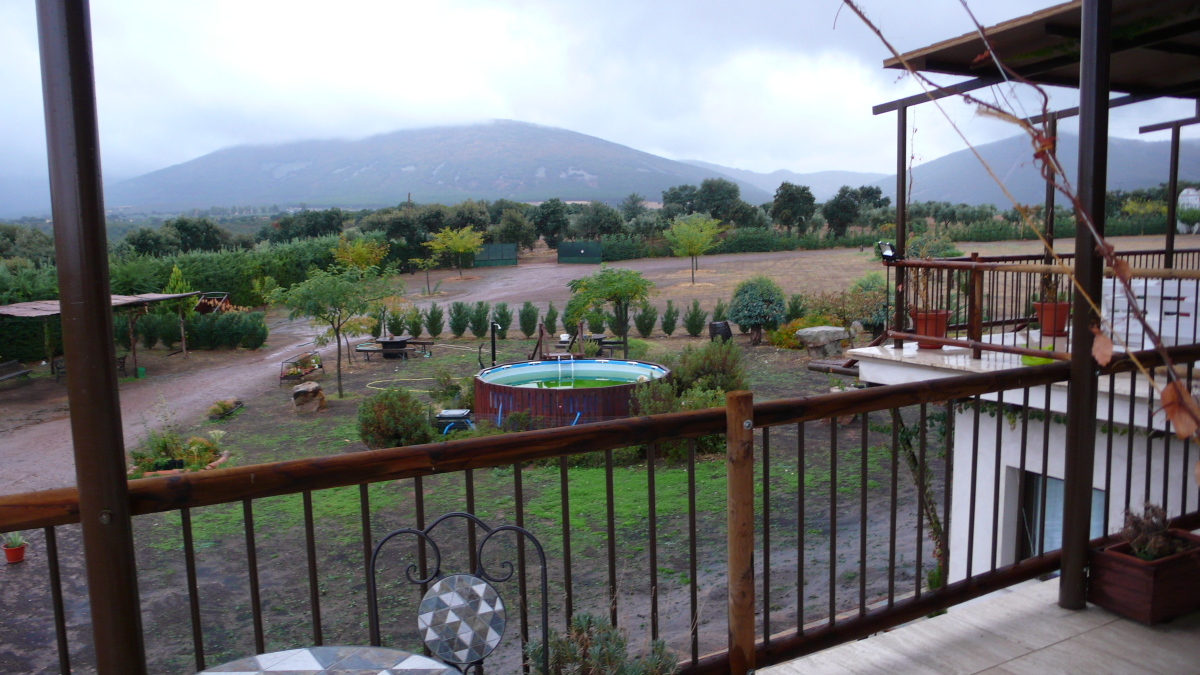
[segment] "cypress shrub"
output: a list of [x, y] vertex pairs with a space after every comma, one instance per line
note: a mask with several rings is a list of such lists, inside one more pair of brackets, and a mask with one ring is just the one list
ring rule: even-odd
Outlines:
[[702, 333], [708, 313], [700, 308], [699, 300], [693, 300], [693, 303], [683, 317], [683, 324], [688, 335], [692, 337], [697, 337]]
[[471, 308], [467, 303], [459, 301], [455, 301], [451, 303], [449, 311], [449, 325], [452, 335], [456, 338], [460, 338], [467, 331], [472, 315]]
[[470, 317], [470, 329], [474, 337], [479, 338], [485, 337], [488, 333], [490, 304], [482, 301], [478, 301], [473, 305]]
[[656, 307], [648, 301], [643, 301], [637, 313], [634, 318], [634, 323], [640, 337], [645, 338], [650, 336], [658, 319], [658, 311]]
[[430, 336], [435, 339], [439, 337], [444, 329], [444, 310], [435, 302], [430, 305], [425, 314], [425, 327]]
[[536, 332], [537, 328], [538, 310], [530, 301], [526, 301], [519, 310], [518, 321], [521, 331], [526, 339], [530, 338]]
[[494, 323], [498, 325], [496, 331], [498, 339], [507, 339], [507, 333], [513, 321], [513, 314], [506, 303], [499, 302], [494, 305], [491, 318]]
[[667, 300], [667, 306], [662, 315], [661, 323], [661, 327], [665, 335], [671, 336], [676, 329], [679, 316], [679, 312], [678, 308], [674, 306], [672, 300]]
[[407, 332], [412, 338], [419, 338], [423, 331], [423, 316], [421, 310], [413, 305], [404, 315], [404, 321]]
[[544, 322], [546, 330], [549, 334], [555, 334], [557, 331], [557, 321], [559, 314], [557, 309], [551, 301], [544, 317]]

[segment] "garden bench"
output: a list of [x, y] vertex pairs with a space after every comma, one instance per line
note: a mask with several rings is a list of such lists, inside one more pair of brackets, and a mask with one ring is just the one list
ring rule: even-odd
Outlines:
[[[62, 377], [67, 374], [66, 370], [65, 357], [59, 357], [51, 360], [51, 369], [55, 376], [56, 383]], [[128, 377], [126, 369], [126, 364], [127, 354], [116, 358], [116, 370], [122, 374], [122, 376]]]
[[28, 378], [33, 371], [23, 368], [20, 362], [16, 360], [12, 360], [4, 363], [0, 363], [0, 381], [22, 377]]
[[385, 357], [389, 356], [398, 357], [405, 359], [408, 359], [410, 354], [417, 352], [415, 347], [391, 347], [389, 348], [384, 348], [380, 350]]
[[366, 359], [370, 362], [370, 357], [374, 354], [382, 353], [383, 349], [382, 346], [372, 341], [366, 341], [355, 346], [355, 350], [357, 353], [365, 355]]
[[407, 344], [414, 346], [420, 346], [423, 353], [430, 353], [428, 348], [434, 345], [434, 340], [409, 340]]

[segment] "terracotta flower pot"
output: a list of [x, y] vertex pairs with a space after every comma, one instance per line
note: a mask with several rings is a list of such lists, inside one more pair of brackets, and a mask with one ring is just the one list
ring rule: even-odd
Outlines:
[[1044, 336], [1059, 337], [1068, 335], [1067, 326], [1071, 311], [1071, 302], [1046, 302], [1034, 302], [1033, 306]]
[[1194, 548], [1157, 560], [1145, 561], [1131, 554], [1129, 543], [1116, 544], [1092, 551], [1089, 564], [1088, 601], [1110, 611], [1146, 624], [1156, 624], [1193, 611], [1200, 606], [1200, 537], [1180, 529], [1170, 529], [1170, 533], [1179, 538], [1193, 542]]
[[[910, 315], [914, 323], [914, 334], [943, 339], [946, 336], [949, 310], [924, 310], [920, 311], [912, 310]], [[918, 349], [941, 349], [942, 345], [917, 340]]]
[[6, 546], [3, 547], [7, 563], [10, 564], [19, 563], [24, 560], [26, 545], [22, 544], [21, 546], [10, 548]]

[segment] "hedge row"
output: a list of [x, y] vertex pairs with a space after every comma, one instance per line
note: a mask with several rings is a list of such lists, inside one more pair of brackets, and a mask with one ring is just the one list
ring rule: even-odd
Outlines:
[[[863, 234], [838, 237], [823, 237], [814, 233], [797, 236], [766, 229], [746, 228], [729, 231], [707, 254], [711, 255], [733, 253], [790, 251], [801, 249], [809, 250], [864, 246], [873, 246], [880, 236], [873, 234]], [[606, 262], [642, 258], [669, 257], [671, 253], [668, 243], [661, 239], [644, 240], [630, 235], [610, 235], [601, 238], [602, 260]]]

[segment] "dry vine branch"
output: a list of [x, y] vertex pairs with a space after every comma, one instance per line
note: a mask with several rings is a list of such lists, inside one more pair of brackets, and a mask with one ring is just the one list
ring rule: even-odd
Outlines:
[[1042, 87], [1030, 81], [1005, 64], [995, 51], [984, 28], [977, 20], [965, 0], [960, 1], [977, 30], [986, 49], [974, 61], [993, 60], [1005, 82], [1024, 84], [1033, 89], [1041, 99], [1043, 123], [1041, 129], [996, 104], [989, 103], [967, 93], [955, 94], [975, 106], [978, 113], [1015, 124], [1030, 137], [1034, 160], [1042, 177], [1070, 201], [1078, 222], [1086, 226], [1096, 244], [1096, 250], [1111, 268], [1128, 300], [1133, 317], [1142, 325], [1145, 334], [1164, 361], [1167, 384], [1162, 387], [1121, 339], [1118, 331], [1105, 319], [1095, 299], [1088, 294], [1074, 274], [1053, 249], [1043, 234], [1031, 221], [1029, 209], [1018, 202], [932, 93], [942, 88], [913, 67], [865, 14], [854, 0], [842, 0], [880, 40], [907, 72], [915, 78], [927, 95], [1021, 216], [1023, 224], [1035, 233], [1056, 264], [1108, 329], [1107, 334], [1094, 330], [1099, 349], [1093, 349], [1093, 356], [1104, 366], [1111, 357], [1113, 336], [1125, 347], [1128, 357], [1159, 394], [1163, 404], [1162, 409], [1180, 439], [1194, 437], [1200, 442], [1200, 406], [1179, 377], [1161, 339], [1143, 313], [1131, 284], [1132, 270], [1127, 262], [1116, 257], [1115, 250], [1098, 231], [1091, 216], [1073, 189], [1064, 169], [1052, 151], [1056, 139], [1049, 135], [1045, 120], [1049, 117], [1049, 96]]

